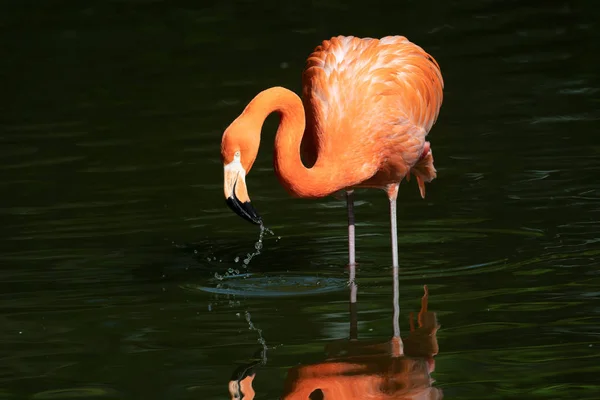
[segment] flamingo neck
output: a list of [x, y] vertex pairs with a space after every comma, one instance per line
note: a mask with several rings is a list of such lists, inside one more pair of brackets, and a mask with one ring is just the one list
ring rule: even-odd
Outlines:
[[280, 87], [273, 87], [258, 94], [245, 109], [244, 113], [253, 119], [253, 124], [258, 125], [256, 132], [260, 132], [265, 119], [273, 112], [277, 112], [280, 116], [280, 123], [275, 137], [274, 156], [274, 168], [279, 181], [290, 194], [297, 197], [310, 198], [324, 197], [344, 187], [337, 176], [338, 167], [334, 164], [325, 165], [318, 157], [314, 167], [308, 168], [302, 163], [300, 148], [306, 125], [305, 111], [301, 100], [293, 91]]

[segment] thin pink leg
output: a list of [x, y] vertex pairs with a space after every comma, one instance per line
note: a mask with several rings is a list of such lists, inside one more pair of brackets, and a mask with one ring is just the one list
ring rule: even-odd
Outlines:
[[396, 202], [395, 198], [390, 200], [390, 211], [391, 233], [392, 250], [393, 268], [399, 268], [398, 257], [398, 249], [397, 226], [397, 221]]
[[354, 217], [353, 196], [353, 191], [351, 190], [346, 192], [347, 205], [348, 215], [348, 235], [349, 257], [349, 264], [354, 266], [355, 262], [355, 221]]
[[393, 271], [393, 298], [394, 306], [393, 325], [394, 337], [400, 337], [399, 316], [400, 312], [399, 301], [399, 273], [398, 250], [397, 225], [397, 217], [396, 202], [399, 184], [388, 186], [388, 196], [390, 204], [390, 214], [391, 236]]
[[355, 226], [353, 200], [353, 191], [351, 190], [346, 192], [348, 216], [348, 237], [349, 259], [349, 274], [350, 296], [351, 307], [355, 307], [357, 299], [357, 287], [355, 281], [356, 266], [355, 259]]

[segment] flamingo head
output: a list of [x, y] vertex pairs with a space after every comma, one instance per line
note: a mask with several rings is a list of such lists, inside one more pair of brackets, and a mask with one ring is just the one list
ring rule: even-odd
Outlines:
[[224, 166], [224, 192], [227, 205], [237, 214], [248, 221], [257, 224], [262, 224], [262, 219], [251, 204], [246, 183], [246, 176], [250, 170], [257, 156], [259, 143], [256, 139], [257, 135], [253, 135], [248, 130], [244, 129], [247, 125], [239, 118], [227, 128], [223, 135], [221, 146], [221, 156]]

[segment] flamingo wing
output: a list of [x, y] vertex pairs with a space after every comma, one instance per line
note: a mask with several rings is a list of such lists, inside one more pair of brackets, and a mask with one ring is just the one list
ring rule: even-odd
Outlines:
[[[358, 166], [371, 175], [381, 169], [385, 160], [396, 157], [400, 163], [405, 165], [405, 176], [415, 164], [433, 163], [425, 137], [437, 119], [443, 98], [443, 80], [439, 66], [435, 60], [421, 48], [402, 36], [390, 36], [378, 39], [337, 36], [321, 43], [309, 57], [303, 75], [303, 98], [307, 114], [307, 121], [319, 152], [340, 158], [354, 169]], [[421, 170], [428, 170], [424, 164]]]

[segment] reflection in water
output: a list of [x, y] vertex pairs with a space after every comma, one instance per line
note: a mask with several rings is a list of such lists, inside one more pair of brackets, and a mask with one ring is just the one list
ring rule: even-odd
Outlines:
[[[403, 340], [395, 334], [390, 340], [379, 343], [362, 343], [352, 337], [348, 341], [327, 346], [328, 359], [321, 363], [292, 368], [288, 373], [282, 398], [286, 400], [351, 399], [442, 399], [442, 390], [432, 387], [433, 381], [430, 375], [434, 369], [435, 363], [433, 358], [438, 352], [436, 334], [438, 327], [435, 313], [427, 311], [428, 292], [426, 286], [418, 319], [418, 328], [415, 328], [411, 317], [411, 333]], [[398, 309], [397, 294], [395, 289], [395, 309]], [[352, 313], [351, 318], [356, 320], [356, 314]]]
[[252, 383], [256, 375], [255, 368], [264, 364], [265, 360], [264, 356], [265, 352], [261, 349], [255, 354], [255, 358], [252, 362], [245, 364], [239, 366], [233, 373], [228, 386], [231, 399], [238, 399], [249, 400], [254, 399], [255, 393]]
[[[435, 368], [434, 358], [439, 349], [436, 335], [439, 328], [435, 312], [428, 311], [428, 288], [424, 285], [424, 294], [421, 300], [421, 307], [417, 317], [417, 326], [415, 327], [413, 312], [409, 313], [410, 332], [407, 337], [401, 340], [397, 320], [393, 321], [393, 337], [389, 340], [378, 342], [360, 342], [357, 336], [357, 314], [355, 285], [351, 280], [350, 319], [350, 335], [348, 340], [330, 342], [325, 348], [327, 359], [321, 363], [297, 366], [289, 370], [284, 386], [283, 400], [332, 400], [373, 399], [441, 399], [443, 395], [441, 389], [432, 386], [434, 381], [431, 375]], [[255, 393], [252, 384], [256, 374], [255, 368], [264, 362], [264, 353], [260, 358], [258, 352], [255, 360], [236, 369], [229, 383], [229, 390], [232, 399], [254, 400]], [[398, 286], [394, 284], [394, 316], [399, 315]], [[397, 271], [393, 272], [396, 281]]]

